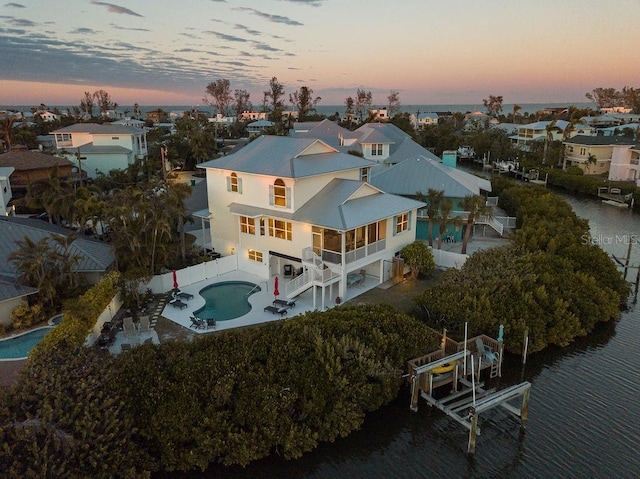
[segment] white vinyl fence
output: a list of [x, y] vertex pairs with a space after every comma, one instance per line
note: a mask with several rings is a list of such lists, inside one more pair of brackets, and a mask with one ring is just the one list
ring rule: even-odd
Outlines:
[[[237, 259], [236, 255], [230, 255], [195, 265], [176, 271], [177, 282], [179, 286], [186, 286], [230, 272], [237, 270]], [[174, 286], [173, 272], [169, 272], [164, 274], [154, 276], [147, 284], [142, 286], [143, 292], [146, 288], [150, 288], [154, 294], [164, 293], [171, 290]]]

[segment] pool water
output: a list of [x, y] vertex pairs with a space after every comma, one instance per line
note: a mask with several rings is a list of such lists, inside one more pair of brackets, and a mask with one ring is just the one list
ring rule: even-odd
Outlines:
[[194, 315], [201, 318], [214, 318], [218, 321], [223, 321], [237, 318], [246, 314], [251, 310], [251, 306], [247, 298], [252, 294], [262, 290], [255, 283], [236, 281], [231, 281], [214, 284], [203, 288], [199, 293], [205, 300], [205, 306], [197, 311], [194, 311]]
[[30, 331], [11, 338], [0, 340], [0, 361], [5, 360], [15, 360], [28, 358], [27, 357], [29, 353], [43, 337], [53, 329], [55, 329], [51, 326], [48, 326]]

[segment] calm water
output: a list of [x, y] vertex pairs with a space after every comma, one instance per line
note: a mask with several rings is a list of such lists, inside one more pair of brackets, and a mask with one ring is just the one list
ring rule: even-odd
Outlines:
[[52, 327], [43, 327], [18, 336], [0, 341], [0, 360], [22, 359], [27, 357], [29, 353], [42, 338], [54, 328]]
[[197, 311], [194, 311], [194, 315], [204, 318], [214, 318], [218, 321], [223, 321], [237, 318], [246, 314], [251, 310], [251, 306], [248, 300], [248, 296], [256, 292], [261, 291], [260, 287], [253, 283], [247, 282], [224, 282], [209, 286], [198, 292], [205, 300], [205, 306]]
[[[245, 469], [214, 467], [204, 473], [165, 475], [156, 477], [171, 478], [222, 478], [229, 479], [252, 478], [403, 478], [620, 478], [639, 479], [640, 472], [640, 313], [637, 308], [624, 313], [618, 323], [601, 325], [589, 338], [584, 338], [565, 349], [551, 349], [529, 357], [523, 371], [520, 357], [507, 356], [503, 385], [515, 384], [524, 378], [532, 383], [527, 430], [520, 434], [518, 420], [497, 409], [482, 415], [482, 434], [478, 439], [475, 458], [466, 455], [468, 431], [421, 401], [417, 413], [411, 413], [406, 390], [397, 401], [369, 416], [362, 430], [333, 444], [326, 444], [299, 460], [287, 462], [276, 457], [256, 463]], [[628, 210], [601, 204], [593, 200], [567, 198], [578, 215], [589, 218], [594, 234], [606, 238], [640, 235], [640, 218]], [[627, 246], [608, 239], [602, 239], [604, 249], [625, 256]], [[632, 257], [635, 264], [640, 263], [640, 246], [634, 246]]]

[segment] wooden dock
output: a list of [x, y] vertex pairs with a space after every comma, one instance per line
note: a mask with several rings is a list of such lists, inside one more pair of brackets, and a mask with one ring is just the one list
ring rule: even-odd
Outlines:
[[[458, 343], [447, 338], [445, 330], [441, 349], [408, 362], [411, 391], [411, 410], [417, 411], [419, 399], [424, 399], [429, 405], [437, 408], [469, 430], [468, 454], [475, 454], [476, 440], [480, 433], [478, 418], [480, 414], [498, 406], [521, 418], [522, 428], [527, 420], [531, 383], [524, 382], [498, 390], [492, 389], [484, 389], [484, 383], [479, 378], [488, 371], [490, 379], [501, 376], [503, 349], [503, 342], [483, 335]], [[440, 398], [434, 396], [435, 389], [451, 384], [450, 394]], [[522, 400], [520, 409], [509, 403], [520, 396]]]
[[598, 196], [602, 199], [603, 203], [609, 204], [615, 206], [632, 208], [634, 203], [633, 193], [623, 194], [620, 188], [600, 187], [598, 190]]

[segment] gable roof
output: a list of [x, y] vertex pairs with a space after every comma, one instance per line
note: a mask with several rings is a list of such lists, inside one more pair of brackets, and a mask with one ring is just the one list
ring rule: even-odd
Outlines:
[[[554, 122], [552, 121], [539, 121], [534, 123], [526, 124], [522, 124], [517, 127], [520, 129], [546, 130], [547, 126]], [[569, 124], [569, 122], [564, 120], [556, 120], [552, 128], [561, 130], [563, 131]]]
[[422, 156], [406, 160], [390, 167], [374, 171], [370, 180], [371, 184], [389, 193], [408, 196], [414, 196], [418, 192], [426, 194], [430, 188], [440, 191], [444, 191], [446, 197], [461, 198], [471, 195], [479, 195], [483, 191], [491, 191], [491, 185], [490, 181], [457, 169], [446, 166], [439, 162], [427, 157]]
[[379, 220], [425, 206], [425, 204], [421, 202], [383, 192], [362, 181], [341, 179], [334, 179], [309, 200], [292, 215], [292, 220], [343, 231], [363, 226]]
[[[328, 119], [325, 119], [319, 122], [306, 122], [296, 123], [294, 130], [290, 134], [291, 137], [300, 138], [316, 138], [333, 147], [339, 149], [342, 145], [341, 139], [355, 140], [361, 136], [361, 132], [353, 131], [347, 129]], [[310, 129], [300, 132], [305, 126]]]
[[299, 178], [357, 168], [369, 167], [376, 163], [353, 155], [341, 153], [325, 143], [315, 138], [294, 138], [266, 135], [258, 138], [235, 153], [213, 160], [202, 163], [197, 167], [204, 168], [213, 168], [254, 174], [288, 178]]
[[[36, 242], [44, 238], [49, 238], [51, 234], [62, 236], [69, 236], [70, 231], [37, 219], [12, 217], [2, 217], [0, 221], [0, 236], [3, 240], [0, 244], [0, 274], [9, 277], [17, 278], [17, 272], [13, 264], [8, 259], [9, 255], [18, 248], [16, 241], [23, 241], [25, 236]], [[92, 239], [79, 237], [75, 239], [68, 252], [73, 255], [78, 255], [79, 261], [73, 269], [77, 272], [105, 272], [115, 260], [114, 256], [109, 245]]]

